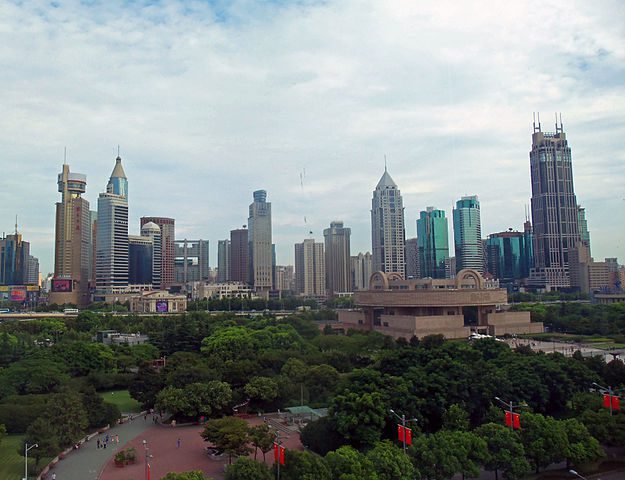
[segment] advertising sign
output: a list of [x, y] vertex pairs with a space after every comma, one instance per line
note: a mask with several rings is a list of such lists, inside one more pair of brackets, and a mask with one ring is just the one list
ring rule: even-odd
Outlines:
[[71, 292], [72, 290], [72, 280], [70, 279], [52, 279], [52, 292]]
[[15, 302], [22, 302], [26, 300], [26, 289], [22, 287], [18, 288], [14, 288], [10, 290], [9, 299], [10, 301]]
[[159, 313], [167, 313], [168, 311], [168, 304], [167, 300], [157, 300], [156, 303], [156, 312]]

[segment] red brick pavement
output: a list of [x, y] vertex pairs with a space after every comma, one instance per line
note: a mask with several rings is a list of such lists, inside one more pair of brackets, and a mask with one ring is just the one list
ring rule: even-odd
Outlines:
[[[199, 426], [177, 427], [167, 427], [155, 426], [127, 443], [122, 448], [135, 447], [137, 451], [137, 463], [120, 468], [115, 467], [113, 457], [108, 461], [99, 478], [101, 480], [143, 480], [145, 476], [145, 453], [142, 441], [146, 439], [151, 457], [149, 462], [151, 469], [151, 480], [159, 480], [169, 472], [180, 472], [194, 470], [201, 470], [208, 476], [217, 480], [224, 479], [224, 468], [228, 461], [227, 456], [219, 460], [212, 459], [204, 450], [208, 445], [199, 434], [203, 428]], [[304, 450], [298, 434], [292, 434], [287, 438], [283, 438], [283, 444], [288, 449]], [[266, 454], [267, 465], [273, 464], [273, 450]], [[262, 419], [254, 417], [247, 422], [253, 425], [262, 423]], [[177, 448], [177, 438], [181, 438], [181, 447]], [[259, 451], [257, 459], [262, 461], [262, 452]], [[286, 435], [281, 433], [282, 438]]]

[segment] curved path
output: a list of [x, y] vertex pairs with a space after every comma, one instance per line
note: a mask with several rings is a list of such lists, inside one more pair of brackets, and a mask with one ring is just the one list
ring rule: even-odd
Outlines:
[[[102, 470], [106, 464], [114, 455], [118, 449], [123, 448], [125, 443], [148, 430], [159, 428], [151, 422], [151, 415], [146, 422], [141, 415], [132, 421], [113, 427], [99, 437], [104, 438], [107, 432], [109, 436], [118, 435], [120, 440], [119, 445], [110, 443], [106, 449], [97, 449], [97, 436], [89, 441], [82, 444], [81, 448], [70, 453], [62, 460], [58, 462], [54, 469], [50, 471], [47, 478], [51, 478], [51, 474], [55, 471], [57, 480], [97, 480]], [[132, 477], [125, 477], [125, 480]]]

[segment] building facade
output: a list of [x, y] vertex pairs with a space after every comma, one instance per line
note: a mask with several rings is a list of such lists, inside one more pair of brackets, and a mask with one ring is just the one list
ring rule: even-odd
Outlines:
[[454, 240], [456, 263], [456, 271], [467, 269], [472, 269], [482, 273], [484, 261], [483, 248], [481, 232], [480, 204], [477, 196], [464, 196], [456, 202], [456, 206], [453, 211], [454, 236]]
[[445, 270], [446, 262], [449, 258], [448, 223], [443, 210], [439, 210], [432, 207], [427, 207], [425, 211], [421, 211], [419, 219], [417, 221], [417, 237], [420, 273], [422, 278], [430, 278], [441, 279], [447, 277]]
[[249, 239], [249, 231], [245, 228], [232, 230], [230, 233], [230, 276], [229, 281], [248, 283], [249, 279]]
[[406, 251], [405, 255], [406, 261], [406, 276], [408, 279], [421, 278], [419, 262], [418, 245], [418, 239], [415, 237], [406, 240]]
[[571, 152], [561, 122], [555, 126], [555, 132], [542, 132], [539, 119], [537, 126], [534, 122], [534, 132], [532, 136], [532, 149], [530, 153], [531, 182], [532, 190], [531, 207], [534, 238], [534, 259], [535, 267], [531, 273], [530, 284], [540, 287], [565, 288], [570, 287], [569, 264], [569, 253], [581, 239], [579, 228], [579, 210], [574, 190]]
[[223, 240], [218, 240], [218, 264], [217, 283], [223, 283], [229, 281], [231, 276], [230, 271], [230, 253], [231, 241], [227, 239]]
[[295, 244], [295, 285], [296, 291], [299, 295], [315, 297], [324, 297], [326, 294], [325, 273], [325, 266], [324, 243], [315, 243], [314, 239], [306, 239], [300, 244]]
[[206, 281], [210, 278], [209, 253], [209, 240], [189, 240], [185, 239], [175, 241], [175, 273], [176, 283], [184, 285], [190, 282], [201, 281]]
[[357, 256], [352, 256], [350, 260], [350, 266], [352, 281], [352, 287], [353, 291], [369, 289], [369, 280], [373, 271], [372, 268], [372, 257], [370, 252], [363, 253], [359, 252]]
[[374, 270], [405, 275], [405, 233], [403, 200], [399, 189], [385, 168], [384, 173], [373, 192], [371, 216], [372, 232], [372, 258]]
[[152, 287], [156, 290], [161, 290], [162, 256], [162, 240], [160, 228], [158, 225], [152, 222], [147, 222], [141, 228], [141, 236], [150, 239], [152, 244], [152, 268], [151, 281]]
[[128, 274], [128, 283], [131, 285], [152, 285], [153, 281], [153, 257], [154, 246], [152, 238], [145, 236], [128, 236], [129, 263]]
[[82, 307], [87, 305], [90, 301], [90, 288], [93, 284], [95, 268], [93, 253], [93, 243], [90, 206], [88, 201], [82, 197], [86, 190], [86, 175], [70, 172], [70, 165], [64, 164], [57, 180], [58, 190], [61, 195], [61, 201], [56, 203], [55, 234], [55, 251], [54, 274], [51, 284], [50, 303], [63, 304], [72, 304]]
[[175, 283], [175, 219], [167, 217], [141, 217], [140, 222], [141, 228], [147, 223], [151, 222], [159, 226], [161, 235], [161, 289], [166, 290], [170, 288]]
[[285, 266], [277, 265], [276, 268], [276, 280], [275, 289], [281, 292], [290, 292], [295, 291], [295, 281], [294, 266], [290, 265]]
[[28, 274], [30, 251], [30, 247], [29, 242], [23, 241], [22, 236], [17, 230], [17, 226], [14, 234], [3, 236], [0, 240], [0, 285], [24, 285], [28, 284]]
[[351, 229], [344, 227], [343, 221], [332, 221], [329, 228], [324, 230], [325, 258], [326, 286], [329, 296], [333, 296], [335, 293], [352, 292], [350, 268], [350, 241]]
[[273, 265], [272, 230], [271, 203], [266, 201], [267, 194], [265, 190], [258, 190], [253, 193], [253, 201], [249, 207], [248, 229], [249, 259], [248, 283], [253, 286], [255, 290], [262, 292], [267, 292], [272, 289]]
[[531, 266], [531, 258], [528, 257], [528, 249], [526, 243], [527, 239], [526, 232], [510, 231], [489, 234], [486, 245], [487, 271], [502, 283], [507, 285], [516, 283], [520, 280], [528, 277]]
[[100, 194], [98, 200], [98, 216], [96, 250], [96, 288], [98, 297], [126, 289], [128, 282], [128, 201], [127, 195], [128, 183], [121, 162], [121, 158], [118, 156], [105, 193]]

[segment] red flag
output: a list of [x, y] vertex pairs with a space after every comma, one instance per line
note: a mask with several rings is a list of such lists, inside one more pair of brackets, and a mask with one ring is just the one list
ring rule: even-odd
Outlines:
[[151, 467], [149, 463], [147, 465], [147, 480], [150, 480], [151, 478]]
[[406, 445], [412, 445], [412, 430], [409, 428], [405, 428], [405, 431]]
[[279, 460], [281, 465], [284, 465], [285, 463], [285, 448], [281, 446], [280, 447], [280, 453]]
[[611, 404], [611, 396], [608, 394], [604, 394], [603, 397], [603, 406], [606, 408], [610, 408]]
[[279, 445], [276, 443], [274, 443], [274, 461], [277, 462], [279, 458]]
[[398, 440], [401, 442], [405, 441], [404, 440], [404, 428], [402, 425], [398, 425]]
[[617, 396], [613, 396], [611, 397], [611, 401], [612, 409], [615, 410], [620, 410], [620, 398]]
[[520, 429], [520, 416], [518, 413], [514, 413], [513, 416], [513, 429]]
[[513, 423], [512, 416], [511, 412], [507, 411], [505, 413], [505, 425], [509, 427], [511, 427]]
[[284, 456], [285, 448], [280, 445], [276, 443], [274, 443], [274, 458], [275, 462], [278, 462], [282, 465], [284, 465]]

